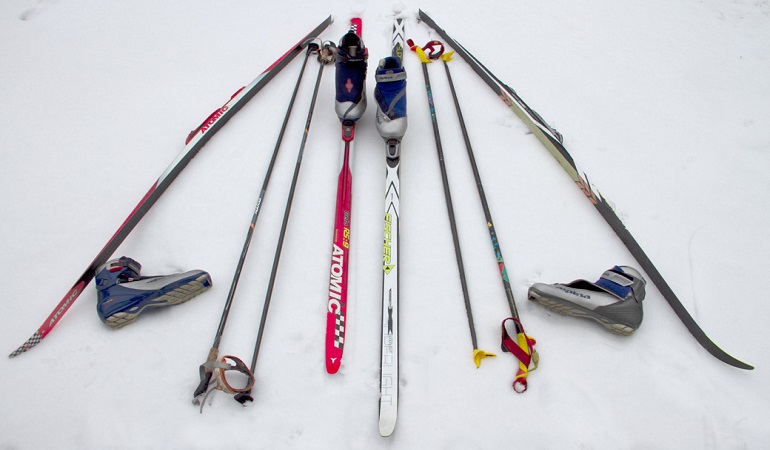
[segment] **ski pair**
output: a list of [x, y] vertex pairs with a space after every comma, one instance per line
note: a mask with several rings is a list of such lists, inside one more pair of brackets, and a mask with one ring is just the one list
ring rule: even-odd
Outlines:
[[[440, 168], [457, 264], [473, 347], [474, 362], [478, 368], [483, 358], [497, 356], [478, 348], [475, 328], [464, 266], [443, 150], [428, 69], [428, 65], [434, 60], [442, 59], [452, 95], [470, 163], [474, 176], [500, 274], [510, 311], [512, 316], [502, 322], [502, 347], [504, 351], [512, 353], [519, 361], [519, 367], [513, 383], [513, 389], [520, 394], [526, 391], [529, 371], [537, 368], [539, 357], [534, 347], [536, 341], [526, 334], [520, 320], [506, 268], [473, 151], [448, 64], [454, 52], [445, 53], [443, 44], [435, 40], [422, 47], [416, 46], [411, 39], [406, 42], [412, 51], [419, 57], [423, 71]], [[512, 323], [516, 340], [511, 338], [506, 326], [509, 321]]]
[[590, 182], [588, 176], [579, 170], [574, 160], [563, 144], [563, 139], [560, 133], [548, 124], [537, 112], [530, 108], [516, 92], [498, 78], [466, 49], [449, 35], [429, 16], [420, 9], [418, 18], [435, 31], [469, 64], [471, 68], [527, 126], [543, 145], [560, 164], [625, 245], [658, 289], [680, 319], [699, 344], [714, 357], [727, 364], [740, 369], [752, 370], [753, 366], [740, 361], [720, 348], [709, 338], [692, 317], [639, 244], [617, 215], [608, 202]]
[[[321, 81], [324, 66], [334, 61], [336, 47], [332, 42], [317, 43], [315, 39], [307, 44], [307, 51], [280, 130], [247, 233], [212, 347], [205, 362], [199, 368], [200, 382], [193, 395], [193, 403], [203, 408], [211, 386], [228, 394], [234, 394], [234, 398], [242, 404], [248, 401], [252, 401], [251, 392], [255, 382], [254, 373], [266, 323], [291, 208], [317, 97]], [[256, 341], [250, 367], [246, 366], [240, 358], [230, 355], [219, 358], [219, 346], [240, 277], [271, 176], [298, 92], [310, 54], [315, 54], [319, 63], [314, 89], [305, 124], [303, 136], [298, 153], [297, 160], [276, 248], [271, 273], [269, 280]], [[227, 371], [235, 371], [241, 373], [247, 380], [244, 387], [234, 387], [227, 379]]]
[[[388, 436], [393, 433], [396, 421], [398, 393], [398, 241], [400, 182], [399, 177], [401, 140], [406, 130], [406, 75], [402, 66], [404, 42], [404, 18], [397, 17], [394, 23], [391, 55], [380, 62], [376, 74], [375, 100], [377, 101], [376, 126], [386, 145], [386, 186], [383, 237], [383, 296], [380, 399], [380, 419], [379, 426], [381, 435]], [[362, 39], [362, 22], [360, 18], [353, 18], [349, 32], [344, 35], [339, 43], [336, 66], [336, 99], [335, 109], [341, 122], [341, 145], [335, 218], [327, 309], [326, 344], [325, 360], [327, 372], [333, 374], [339, 371], [344, 348], [347, 317], [352, 184], [352, 161], [356, 123], [362, 116], [366, 108], [365, 82], [368, 54]]]
[[103, 266], [155, 203], [193, 158], [216, 132], [228, 121], [292, 60], [303, 51], [308, 41], [316, 37], [332, 23], [333, 19], [329, 16], [300, 40], [249, 84], [239, 90], [221, 107], [216, 110], [194, 130], [188, 136], [184, 148], [154, 183], [110, 239], [42, 324], [28, 340], [8, 356], [12, 358], [31, 349], [42, 341], [52, 330], [94, 277], [99, 267]]

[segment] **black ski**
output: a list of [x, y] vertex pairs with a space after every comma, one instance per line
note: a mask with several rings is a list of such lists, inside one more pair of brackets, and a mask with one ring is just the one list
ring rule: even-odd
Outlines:
[[588, 176], [580, 171], [573, 159], [562, 143], [562, 136], [522, 100], [514, 90], [501, 81], [459, 43], [454, 40], [424, 12], [420, 9], [418, 17], [439, 34], [471, 67], [501, 99], [528, 127], [566, 171], [615, 232], [663, 295], [680, 319], [702, 347], [722, 362], [741, 369], [752, 370], [752, 366], [735, 358], [720, 348], [709, 338], [692, 317], [646, 254], [616, 214], [608, 202], [589, 181]]

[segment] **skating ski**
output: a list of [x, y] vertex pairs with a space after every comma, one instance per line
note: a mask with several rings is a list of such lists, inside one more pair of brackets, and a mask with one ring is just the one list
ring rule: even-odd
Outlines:
[[528, 106], [514, 90], [501, 81], [459, 43], [453, 39], [424, 12], [419, 10], [419, 18], [435, 31], [469, 64], [472, 69], [526, 125], [560, 164], [622, 241], [670, 305], [674, 311], [700, 345], [715, 357], [726, 364], [742, 369], [753, 370], [752, 366], [735, 358], [717, 346], [705, 333], [689, 313], [652, 262], [606, 200], [590, 182], [588, 176], [578, 169], [577, 165], [563, 144], [561, 134], [547, 123], [540, 115]]
[[[383, 248], [383, 280], [381, 330], [381, 365], [379, 411], [379, 430], [382, 436], [390, 436], [394, 431], [397, 419], [399, 376], [398, 327], [399, 297], [399, 233], [400, 211], [400, 166], [401, 140], [389, 139], [386, 143], [386, 167]], [[403, 51], [405, 43], [405, 26], [403, 17], [398, 16], [394, 19], [392, 37], [391, 56], [403, 61]]]
[[13, 358], [35, 346], [46, 337], [95, 276], [96, 270], [108, 260], [148, 211], [198, 152], [221, 127], [265, 86], [271, 79], [303, 50], [308, 40], [317, 36], [334, 20], [330, 16], [294, 45], [248, 85], [239, 90], [220, 108], [215, 111], [198, 127], [188, 135], [185, 147], [177, 156], [151, 187], [118, 229], [55, 308], [45, 321], [32, 336], [9, 356]]
[[[341, 165], [338, 178], [335, 221], [330, 271], [330, 278], [327, 307], [326, 348], [325, 353], [326, 369], [329, 374], [336, 374], [340, 367], [344, 348], [346, 328], [348, 295], [348, 282], [351, 216], [352, 182], [352, 164], [356, 121], [341, 118], [341, 148], [340, 157]], [[353, 18], [350, 30], [360, 37], [362, 33], [362, 22], [360, 18]], [[337, 89], [348, 89], [352, 80], [348, 79], [346, 84], [339, 86], [339, 79]]]

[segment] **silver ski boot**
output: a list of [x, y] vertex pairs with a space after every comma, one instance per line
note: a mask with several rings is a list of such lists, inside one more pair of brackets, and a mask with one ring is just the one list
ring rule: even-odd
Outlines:
[[645, 296], [645, 280], [637, 270], [627, 266], [616, 266], [604, 272], [596, 284], [585, 280], [577, 280], [567, 284], [550, 284], [536, 283], [530, 287], [528, 298], [554, 312], [564, 315], [593, 319], [611, 332], [623, 335], [629, 335], [639, 328], [643, 319], [642, 302]]

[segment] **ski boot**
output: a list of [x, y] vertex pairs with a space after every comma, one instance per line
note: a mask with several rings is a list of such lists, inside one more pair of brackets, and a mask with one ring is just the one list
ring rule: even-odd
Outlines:
[[595, 320], [611, 332], [628, 336], [640, 327], [643, 317], [642, 302], [645, 296], [645, 280], [637, 270], [626, 266], [616, 266], [604, 272], [596, 284], [583, 279], [566, 284], [550, 284], [536, 283], [530, 287], [528, 298], [556, 313]]
[[111, 327], [117, 329], [129, 324], [147, 309], [180, 304], [211, 288], [211, 278], [207, 272], [199, 270], [188, 271], [184, 273], [162, 276], [140, 277], [141, 265], [136, 261], [125, 256], [108, 262], [97, 270], [95, 282], [98, 295], [97, 304], [97, 312], [101, 320]]
[[380, 61], [375, 77], [377, 83], [374, 92], [374, 98], [377, 103], [376, 120], [376, 126], [379, 133], [385, 141], [392, 139], [402, 140], [407, 128], [406, 107], [406, 73], [399, 58], [395, 57], [387, 57]]
[[337, 50], [336, 63], [336, 98], [335, 109], [341, 121], [355, 122], [362, 116], [366, 108], [365, 77], [366, 79], [368, 53], [360, 36], [351, 30], [342, 37]]

